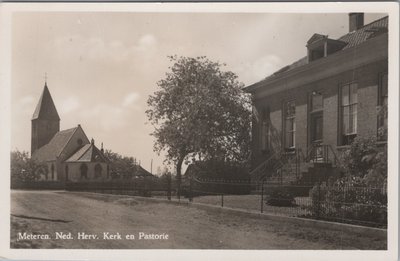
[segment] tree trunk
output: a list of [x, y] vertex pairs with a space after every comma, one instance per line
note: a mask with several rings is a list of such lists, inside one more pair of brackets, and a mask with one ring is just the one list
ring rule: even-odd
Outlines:
[[184, 158], [185, 157], [181, 157], [178, 161], [176, 166], [177, 176], [177, 196], [180, 201], [181, 189], [181, 169]]

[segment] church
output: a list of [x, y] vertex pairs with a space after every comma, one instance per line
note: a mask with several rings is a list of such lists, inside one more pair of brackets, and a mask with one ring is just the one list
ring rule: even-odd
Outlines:
[[48, 88], [46, 82], [41, 96], [32, 117], [31, 128], [31, 158], [39, 162], [44, 163], [47, 167], [45, 171], [39, 178], [44, 181], [75, 182], [96, 182], [110, 180], [110, 169], [109, 162], [104, 154], [103, 145], [100, 150], [96, 147], [94, 139], [89, 140], [80, 124], [75, 127], [60, 131], [60, 118]]

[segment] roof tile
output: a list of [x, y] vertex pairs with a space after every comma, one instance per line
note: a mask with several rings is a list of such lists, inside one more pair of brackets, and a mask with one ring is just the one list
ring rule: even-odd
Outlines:
[[73, 128], [57, 132], [54, 136], [50, 141], [49, 143], [43, 146], [37, 150], [33, 152], [32, 157], [34, 159], [41, 161], [50, 161], [55, 160], [59, 156], [70, 139], [75, 132], [78, 127], [74, 127], [76, 128]]
[[32, 120], [37, 119], [60, 120], [60, 119], [50, 93], [48, 89], [47, 84], [45, 84], [42, 94], [36, 107], [34, 113], [32, 117]]
[[87, 144], [82, 147], [69, 158], [65, 161], [68, 162], [107, 162], [106, 158], [100, 150], [93, 144]]
[[[368, 40], [380, 34], [387, 32], [388, 24], [388, 16], [382, 18], [365, 25], [356, 31], [350, 32], [344, 35], [337, 39], [337, 40], [345, 42], [347, 44], [342, 50], [350, 48], [359, 45]], [[297, 61], [280, 69], [276, 72], [261, 81], [272, 78], [281, 73], [289, 71], [307, 64], [307, 55]], [[313, 42], [325, 36], [318, 34], [314, 34], [312, 38], [308, 41]]]

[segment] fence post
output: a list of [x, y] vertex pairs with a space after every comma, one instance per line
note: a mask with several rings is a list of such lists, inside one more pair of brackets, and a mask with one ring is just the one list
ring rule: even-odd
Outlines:
[[224, 207], [224, 194], [221, 194], [221, 207]]
[[192, 175], [190, 175], [189, 180], [189, 202], [192, 202], [193, 201], [192, 188]]
[[317, 192], [318, 196], [317, 205], [316, 217], [317, 219], [320, 218], [320, 211], [321, 197], [320, 184], [320, 180], [318, 180], [317, 185], [317, 190], [318, 194]]
[[261, 201], [260, 205], [261, 204], [260, 208], [260, 212], [263, 213], [264, 196], [264, 180], [262, 181], [261, 194]]
[[143, 193], [144, 191], [143, 196], [146, 197], [147, 195], [147, 181], [146, 174], [144, 174], [143, 179], [143, 189], [144, 187]]
[[172, 186], [171, 182], [172, 184], [171, 179], [171, 175], [169, 174], [167, 174], [167, 197], [170, 202], [171, 198], [171, 184]]

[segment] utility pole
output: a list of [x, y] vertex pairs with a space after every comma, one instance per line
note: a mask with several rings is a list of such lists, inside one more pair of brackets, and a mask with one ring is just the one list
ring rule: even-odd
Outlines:
[[151, 159], [151, 160], [151, 174], [154, 174], [152, 173], [153, 159]]

